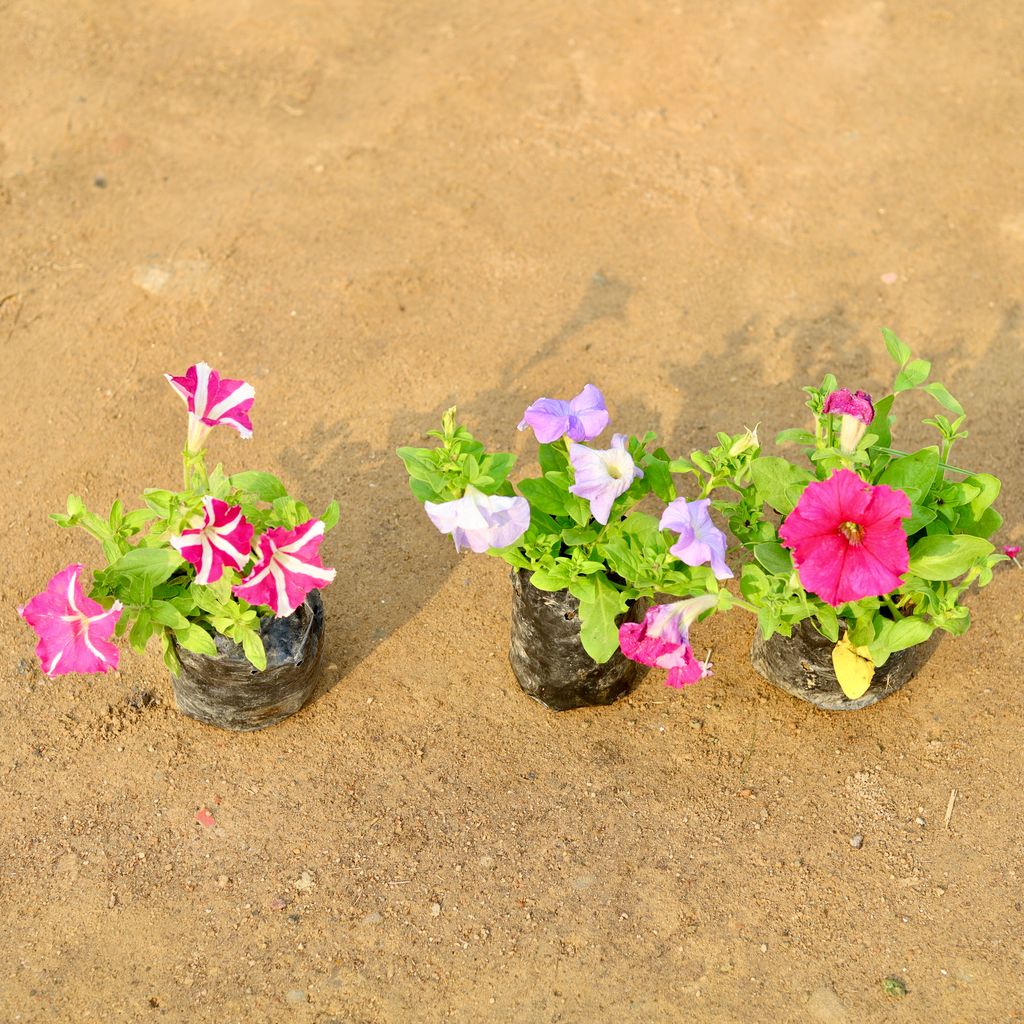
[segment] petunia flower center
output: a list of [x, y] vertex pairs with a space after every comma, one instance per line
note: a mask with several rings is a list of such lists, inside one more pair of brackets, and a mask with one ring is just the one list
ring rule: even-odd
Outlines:
[[608, 464], [607, 469], [608, 475], [613, 479], [619, 479], [623, 476], [621, 469], [617, 466], [613, 464]]
[[850, 521], [842, 523], [839, 527], [840, 532], [850, 544], [859, 545], [863, 539], [863, 528], [860, 524]]

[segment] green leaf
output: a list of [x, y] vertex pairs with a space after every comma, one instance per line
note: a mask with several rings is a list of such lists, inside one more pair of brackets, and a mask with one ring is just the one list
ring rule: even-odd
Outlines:
[[320, 518], [324, 525], [325, 532], [330, 530], [337, 524], [340, 513], [339, 506], [336, 501], [331, 501]]
[[550, 515], [566, 515], [568, 501], [571, 497], [566, 490], [557, 486], [546, 478], [521, 480], [518, 486], [518, 490], [527, 500], [531, 507]]
[[914, 359], [904, 366], [897, 376], [893, 388], [895, 394], [920, 386], [926, 380], [931, 369], [931, 363], [923, 359]]
[[775, 438], [775, 444], [780, 445], [790, 443], [794, 443], [803, 446], [813, 446], [816, 442], [813, 434], [806, 430], [798, 428], [790, 428], [780, 431]]
[[876, 638], [869, 646], [874, 664], [881, 667], [891, 654], [920, 644], [928, 640], [934, 630], [933, 625], [918, 617], [909, 617], [898, 621], [883, 619], [883, 623], [876, 633]]
[[754, 546], [753, 553], [758, 562], [770, 573], [777, 575], [787, 575], [792, 572], [794, 566], [789, 552], [779, 543], [762, 543]]
[[911, 536], [932, 522], [936, 517], [936, 512], [929, 508], [914, 504], [912, 507], [912, 514], [910, 518], [903, 521], [903, 528], [907, 535]]
[[572, 574], [572, 568], [569, 562], [557, 562], [553, 567], [537, 569], [530, 578], [531, 584], [538, 589], [549, 592], [556, 592], [567, 588]]
[[149, 610], [142, 608], [129, 634], [129, 643], [134, 650], [140, 653], [144, 652], [146, 646], [155, 629]]
[[215, 657], [218, 653], [214, 640], [209, 633], [196, 623], [189, 623], [187, 628], [174, 630], [176, 640], [180, 646], [195, 653]]
[[595, 583], [592, 600], [580, 600], [581, 638], [584, 648], [593, 660], [600, 664], [607, 662], [618, 648], [618, 625], [615, 619], [627, 610], [628, 604], [622, 593], [613, 586], [602, 573], [587, 578]]
[[143, 497], [145, 502], [148, 507], [160, 515], [165, 518], [169, 515], [172, 505], [176, 500], [178, 496], [173, 492], [169, 490], [152, 488], [144, 490]]
[[267, 661], [265, 649], [259, 632], [254, 628], [241, 632], [240, 641], [246, 657], [257, 670], [262, 671], [266, 669]]
[[820, 632], [833, 643], [837, 643], [839, 636], [839, 623], [837, 613], [831, 606], [820, 604], [815, 607], [814, 616]]
[[911, 352], [909, 346], [902, 342], [890, 328], [882, 328], [882, 333], [885, 344], [891, 358], [902, 368], [910, 358]]
[[555, 472], [561, 472], [565, 470], [567, 463], [567, 456], [564, 446], [551, 443], [539, 444], [538, 451], [538, 459], [542, 473]]
[[953, 397], [943, 384], [938, 382], [933, 382], [924, 386], [922, 390], [929, 394], [938, 401], [940, 405], [959, 416], [963, 415], [964, 411], [957, 399]]
[[269, 473], [253, 471], [248, 471], [232, 475], [229, 479], [233, 488], [251, 493], [260, 501], [271, 503], [279, 498], [287, 496], [287, 490], [277, 477]]
[[182, 563], [182, 558], [173, 548], [139, 548], [131, 549], [112, 563], [107, 572], [122, 575], [147, 582], [152, 588], [166, 581]]
[[994, 550], [994, 546], [983, 538], [966, 535], [936, 534], [922, 538], [916, 542], [910, 552], [909, 571], [925, 580], [938, 581], [953, 580], [968, 571], [977, 560], [986, 556]]
[[163, 626], [169, 627], [175, 630], [189, 628], [189, 620], [172, 604], [163, 600], [151, 603], [150, 610], [153, 620]]
[[750, 463], [752, 478], [759, 498], [781, 514], [787, 514], [792, 511], [798, 499], [796, 493], [804, 488], [813, 478], [805, 469], [793, 465], [784, 459], [777, 457], [760, 457]]
[[876, 482], [892, 488], [904, 491], [913, 503], [919, 503], [929, 493], [938, 470], [939, 460], [939, 451], [937, 447], [931, 446], [909, 455], [895, 459], [889, 464]]
[[165, 665], [174, 677], [180, 673], [181, 667], [179, 658], [173, 644], [170, 630], [164, 629], [161, 633], [162, 654]]

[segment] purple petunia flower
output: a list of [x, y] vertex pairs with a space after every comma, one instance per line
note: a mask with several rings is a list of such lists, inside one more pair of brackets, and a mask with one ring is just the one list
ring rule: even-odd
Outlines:
[[569, 456], [574, 471], [575, 483], [568, 488], [569, 492], [590, 502], [590, 510], [595, 520], [603, 525], [607, 524], [613, 502], [629, 489], [634, 480], [644, 476], [643, 472], [636, 466], [626, 447], [626, 435], [614, 434], [611, 448], [607, 450], [596, 450], [577, 443], [569, 443]]
[[711, 499], [702, 499], [689, 502], [684, 498], [677, 498], [664, 510], [659, 525], [660, 529], [668, 529], [679, 534], [679, 541], [670, 548], [671, 553], [689, 566], [699, 566], [709, 563], [717, 579], [726, 579], [734, 576], [726, 563], [725, 558], [727, 543], [724, 533], [715, 526], [708, 511]]
[[608, 424], [609, 417], [602, 394], [594, 385], [588, 383], [578, 395], [568, 401], [540, 397], [528, 407], [517, 428], [521, 431], [529, 427], [533, 428], [538, 443], [550, 443], [566, 435], [572, 440], [578, 442], [590, 440], [598, 436]]
[[503, 548], [515, 543], [528, 529], [530, 522], [530, 506], [526, 499], [520, 496], [486, 495], [471, 485], [467, 485], [462, 498], [442, 503], [424, 502], [425, 510], [433, 523], [441, 533], [453, 535], [457, 552], [467, 547], [478, 554], [492, 548]]

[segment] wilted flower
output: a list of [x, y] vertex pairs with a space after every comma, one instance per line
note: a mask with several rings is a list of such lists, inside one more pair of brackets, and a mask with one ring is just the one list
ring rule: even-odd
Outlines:
[[710, 675], [710, 664], [700, 662], [695, 656], [688, 639], [688, 629], [700, 615], [717, 604], [718, 595], [705, 595], [648, 609], [643, 623], [625, 623], [620, 626], [619, 635], [620, 648], [626, 657], [643, 664], [668, 669], [667, 686], [681, 687]]
[[224, 424], [235, 428], [244, 439], [252, 437], [252, 425], [248, 414], [254, 400], [254, 388], [242, 380], [223, 379], [203, 361], [190, 367], [182, 377], [165, 374], [166, 379], [188, 405], [189, 421], [186, 449], [192, 453], [197, 453], [203, 448], [207, 435], [213, 426]]
[[588, 383], [578, 395], [568, 401], [545, 398], [538, 399], [528, 407], [518, 427], [520, 431], [532, 426], [538, 443], [550, 443], [566, 435], [573, 441], [580, 442], [593, 439], [599, 435], [608, 424], [609, 417], [602, 394], [594, 385]]
[[778, 530], [784, 546], [791, 549], [802, 587], [834, 607], [849, 601], [887, 594], [899, 587], [909, 564], [908, 541], [900, 520], [911, 517], [911, 503], [905, 492], [882, 485], [869, 485], [849, 469], [841, 469], [825, 480], [808, 483], [795, 508]]
[[671, 553], [689, 566], [699, 566], [709, 563], [717, 579], [728, 579], [734, 575], [725, 562], [727, 540], [723, 532], [714, 525], [709, 513], [710, 499], [688, 501], [684, 498], [677, 498], [667, 506], [662, 515], [659, 525], [659, 529], [668, 529], [679, 534], [679, 539], [670, 549]]
[[196, 582], [203, 584], [214, 583], [222, 577], [225, 566], [241, 571], [251, 556], [251, 546], [254, 529], [244, 518], [240, 507], [231, 507], [224, 501], [205, 495], [202, 500], [203, 512], [193, 518], [189, 528], [182, 531], [180, 536], [170, 538], [171, 545], [196, 568]]
[[838, 414], [842, 416], [840, 431], [840, 449], [848, 454], [855, 451], [874, 418], [875, 412], [871, 396], [860, 389], [851, 395], [848, 389], [843, 388], [829, 394], [822, 409], [825, 414]]
[[614, 434], [611, 448], [607, 450], [595, 450], [580, 444], [569, 443], [569, 457], [574, 470], [575, 483], [568, 488], [569, 492], [590, 501], [590, 510], [595, 520], [603, 525], [607, 524], [613, 502], [629, 489], [634, 480], [644, 476], [643, 472], [636, 466], [626, 447], [626, 435]]
[[281, 528], [270, 528], [258, 540], [259, 557], [246, 579], [232, 588], [232, 594], [253, 604], [269, 606], [278, 618], [291, 615], [311, 590], [323, 588], [335, 579], [335, 570], [323, 567], [318, 551], [324, 535], [324, 523], [318, 519], [312, 519], [292, 530]]
[[755, 450], [759, 448], [758, 427], [756, 426], [752, 430], [748, 430], [742, 435], [736, 438], [727, 453], [731, 457], [735, 457], [749, 450]]
[[1016, 561], [1016, 560], [1022, 549], [1020, 545], [1009, 545], [1003, 547], [1003, 553], [1012, 560]]
[[84, 566], [74, 563], [53, 576], [45, 591], [35, 596], [17, 611], [39, 636], [36, 652], [44, 673], [50, 677], [71, 673], [104, 673], [118, 666], [119, 650], [110, 640], [122, 611], [122, 604], [116, 601], [106, 610], [97, 602], [85, 596], [79, 580]]
[[461, 498], [442, 503], [424, 502], [424, 506], [430, 519], [442, 534], [452, 534], [457, 552], [468, 546], [473, 552], [482, 553], [491, 548], [502, 548], [514, 543], [526, 532], [530, 523], [530, 505], [524, 497], [486, 494], [469, 484]]

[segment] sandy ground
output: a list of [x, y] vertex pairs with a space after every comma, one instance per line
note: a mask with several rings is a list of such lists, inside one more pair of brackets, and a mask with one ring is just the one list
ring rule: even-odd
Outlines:
[[[1004, 477], [1002, 541], [1021, 540], [1021, 361], [1024, 336], [1024, 7], [1008, 2], [867, 2], [856, 0], [642, 3], [119, 2], [0, 0], [0, 341], [3, 363], [0, 673], [0, 1019], [5, 1021], [590, 1022], [1023, 1021], [1021, 739], [1024, 714], [1017, 657], [1024, 575], [1007, 567], [973, 603], [976, 625], [965, 639], [944, 641], [923, 674], [896, 697], [857, 715], [828, 717], [768, 687], [749, 668], [750, 620], [716, 620], [698, 638], [715, 652], [715, 678], [679, 694], [652, 673], [630, 700], [609, 709], [554, 715], [521, 696], [506, 663], [510, 587], [501, 563], [455, 555], [411, 499], [393, 448], [416, 439], [454, 401], [483, 439], [531, 455], [514, 426], [529, 400], [599, 383], [620, 429], [656, 428], [676, 451], [761, 420], [765, 435], [802, 420], [800, 385], [832, 369], [846, 385], [880, 392], [890, 372], [878, 335], [887, 323], [930, 358], [973, 417], [960, 460]], [[160, 376], [201, 359], [257, 385], [254, 441], [215, 434], [213, 452], [231, 468], [273, 469], [316, 507], [338, 497], [344, 517], [323, 548], [340, 579], [327, 593], [329, 668], [315, 704], [263, 734], [226, 735], [179, 716], [156, 651], [101, 679], [43, 679], [15, 608], [70, 560], [99, 564], [92, 541], [46, 522], [72, 490], [96, 507], [178, 479], [184, 408]], [[892, 974], [906, 982], [904, 998], [885, 993]]]

